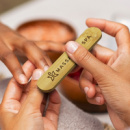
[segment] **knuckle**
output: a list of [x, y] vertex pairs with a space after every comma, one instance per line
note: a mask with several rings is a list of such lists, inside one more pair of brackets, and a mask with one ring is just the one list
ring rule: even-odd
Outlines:
[[127, 30], [128, 32], [129, 30], [129, 29], [126, 25], [122, 24], [120, 24], [120, 28], [123, 29]]
[[128, 27], [126, 25], [122, 24], [121, 23], [121, 27], [128, 30]]
[[81, 63], [85, 61], [88, 61], [89, 60], [91, 56], [89, 52], [85, 50], [86, 51], [82, 51], [78, 56], [77, 59], [79, 63]]
[[27, 49], [29, 49], [31, 47], [32, 47], [36, 46], [34, 42], [30, 41], [24, 41], [22, 42], [23, 48], [23, 49], [26, 53]]
[[34, 60], [34, 64], [38, 67], [42, 67], [46, 65], [48, 65], [46, 59], [44, 55], [40, 55]]
[[45, 59], [46, 55], [44, 54], [40, 54], [37, 56], [37, 60], [40, 61], [45, 61]]

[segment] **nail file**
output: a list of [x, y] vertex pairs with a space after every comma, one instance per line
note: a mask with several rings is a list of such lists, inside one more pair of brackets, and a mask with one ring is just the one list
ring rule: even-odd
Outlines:
[[[64, 78], [66, 76], [76, 67], [76, 63], [69, 58], [66, 52], [64, 52], [51, 66], [40, 78], [37, 82], [37, 85], [39, 89], [46, 93], [53, 91], [55, 88]], [[76, 40], [77, 44], [78, 43], [84, 47], [88, 50], [90, 51], [95, 44], [99, 41], [102, 35], [101, 31], [98, 28], [93, 27], [86, 29]]]

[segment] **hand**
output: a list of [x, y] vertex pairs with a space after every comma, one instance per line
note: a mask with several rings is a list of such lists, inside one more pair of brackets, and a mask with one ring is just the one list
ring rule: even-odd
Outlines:
[[86, 96], [89, 102], [94, 104], [101, 105], [105, 103], [106, 103], [110, 117], [115, 128], [118, 129], [123, 129], [129, 126], [130, 126], [130, 120], [129, 116], [130, 112], [129, 108], [128, 108], [130, 100], [130, 94], [129, 96], [130, 90], [130, 74], [129, 70], [130, 66], [130, 37], [129, 32], [127, 27], [123, 25], [117, 23], [104, 20], [88, 19], [87, 24], [87, 25], [92, 26], [98, 27], [100, 29], [110, 35], [115, 36], [117, 43], [118, 48], [115, 52], [106, 48], [102, 47], [98, 45], [94, 47], [93, 52], [95, 56], [95, 57], [84, 48], [82, 47], [78, 44], [74, 42], [69, 42], [66, 46], [66, 50], [69, 56], [79, 65], [84, 68], [84, 70], [81, 76], [80, 84], [81, 88], [86, 94]]
[[58, 43], [50, 41], [38, 41], [34, 43], [41, 49], [45, 51], [50, 51], [57, 52], [60, 53], [58, 52], [63, 53], [65, 51], [64, 48], [64, 44], [62, 43]]
[[6, 26], [4, 24], [0, 23], [0, 49], [1, 47], [0, 55], [0, 59], [8, 68], [11, 72], [18, 83], [22, 84], [26, 84], [27, 82], [27, 78], [24, 73], [20, 64], [17, 58], [14, 53], [15, 52], [17, 52], [21, 54], [19, 55], [24, 55], [38, 68], [43, 69], [46, 65], [46, 69], [51, 63], [50, 59], [48, 57], [45, 52], [43, 52], [40, 48], [47, 51], [49, 50], [54, 51], [62, 51], [64, 50], [64, 46], [61, 44], [55, 44], [52, 42], [33, 42], [26, 39], [20, 35], [16, 32], [12, 30]]
[[[12, 78], [7, 88], [2, 102], [0, 106], [0, 126], [1, 126], [3, 130], [31, 130], [41, 130], [45, 129], [50, 130], [56, 130], [57, 128], [58, 117], [59, 113], [60, 103], [60, 98], [57, 92], [55, 91], [50, 94], [48, 107], [46, 111], [46, 114], [43, 118], [43, 113], [45, 106], [45, 99], [43, 93], [37, 88], [36, 83], [37, 79], [41, 76], [42, 72], [40, 69], [34, 70], [36, 68], [31, 64], [32, 63], [28, 61], [23, 65], [23, 69], [28, 79], [32, 76], [32, 80], [24, 87], [20, 87], [13, 77]], [[33, 76], [32, 74], [33, 71]]]

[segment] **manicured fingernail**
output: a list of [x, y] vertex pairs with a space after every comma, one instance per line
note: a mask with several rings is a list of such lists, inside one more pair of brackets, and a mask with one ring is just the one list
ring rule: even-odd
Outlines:
[[90, 88], [86, 87], [84, 89], [85, 94], [87, 94], [87, 93], [89, 89]]
[[95, 99], [97, 103], [100, 103], [101, 101], [101, 97], [96, 97]]
[[27, 83], [27, 79], [25, 75], [24, 74], [20, 74], [19, 77], [21, 84], [26, 84]]
[[49, 68], [49, 66], [44, 66], [44, 71], [47, 71]]
[[43, 71], [39, 69], [35, 69], [37, 70], [34, 70], [32, 77], [32, 80], [37, 80], [42, 76], [43, 72]]
[[76, 42], [72, 41], [69, 41], [66, 45], [67, 50], [69, 53], [73, 53], [77, 50], [78, 46]]

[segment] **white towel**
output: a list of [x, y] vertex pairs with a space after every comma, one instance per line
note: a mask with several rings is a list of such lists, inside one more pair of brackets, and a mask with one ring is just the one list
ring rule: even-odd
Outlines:
[[59, 117], [58, 130], [104, 130], [102, 123], [96, 118], [92, 115], [85, 112], [80, 109], [73, 104], [61, 95], [60, 95], [62, 103], [61, 106], [60, 115]]

